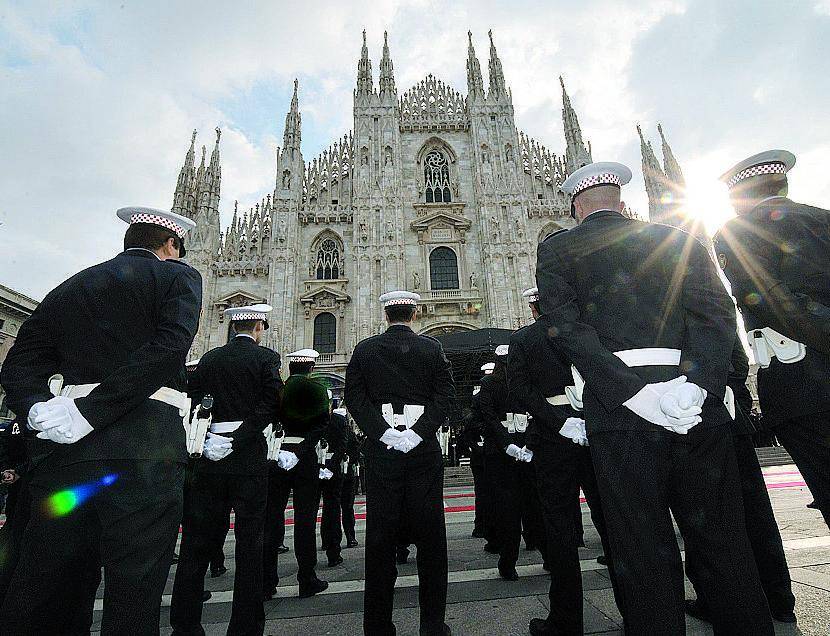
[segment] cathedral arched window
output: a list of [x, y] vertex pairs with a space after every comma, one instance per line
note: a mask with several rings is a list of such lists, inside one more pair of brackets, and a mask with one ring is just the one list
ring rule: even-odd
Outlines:
[[315, 350], [322, 354], [331, 353], [335, 353], [336, 349], [336, 317], [331, 313], [326, 312], [317, 315], [314, 320], [313, 342], [313, 346]]
[[320, 244], [317, 251], [316, 270], [316, 279], [321, 280], [325, 280], [338, 279], [341, 273], [340, 260], [340, 251], [337, 242], [332, 238], [325, 238]]
[[432, 290], [436, 290], [459, 289], [459, 279], [457, 259], [454, 251], [446, 247], [438, 247], [431, 252], [429, 257], [430, 269], [430, 282]]
[[451, 202], [451, 197], [449, 171], [448, 163], [446, 157], [437, 149], [430, 150], [424, 160], [425, 199], [426, 203], [432, 203]]

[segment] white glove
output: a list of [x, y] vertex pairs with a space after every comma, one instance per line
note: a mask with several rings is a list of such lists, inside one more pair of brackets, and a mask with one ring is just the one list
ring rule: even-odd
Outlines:
[[279, 467], [287, 471], [289, 471], [299, 463], [299, 459], [295, 453], [288, 451], [280, 450], [278, 454], [277, 461]]
[[402, 439], [402, 432], [396, 429], [389, 427], [383, 434], [380, 439], [381, 442], [387, 446], [387, 450], [394, 448]]
[[394, 448], [404, 453], [407, 453], [417, 447], [423, 440], [419, 435], [410, 429], [401, 432], [401, 440], [395, 444]]
[[333, 476], [333, 472], [326, 468], [320, 468], [319, 473], [319, 479], [324, 480], [328, 480], [332, 478]]
[[671, 423], [660, 407], [660, 400], [664, 394], [686, 382], [686, 376], [681, 376], [670, 381], [648, 384], [623, 404], [627, 408], [643, 419], [657, 425], [676, 432], [684, 432], [676, 428], [690, 427], [702, 420], [698, 417], [680, 418]]
[[532, 461], [533, 455], [533, 451], [524, 446], [521, 450], [521, 453], [518, 461], [529, 463]]
[[512, 457], [518, 461], [519, 461], [522, 455], [522, 449], [517, 446], [518, 445], [513, 444], [509, 444], [505, 451], [508, 456]]
[[567, 418], [559, 433], [561, 435], [572, 440], [573, 442], [582, 446], [587, 446], [588, 444], [587, 436], [584, 419], [571, 417], [572, 418]]
[[32, 429], [40, 431], [36, 436], [41, 439], [47, 439], [60, 444], [71, 444], [78, 441], [93, 431], [93, 428], [80, 412], [75, 404], [74, 400], [63, 396], [55, 396], [45, 403], [39, 403], [30, 408], [29, 419], [29, 425]]
[[203, 448], [203, 456], [212, 461], [218, 461], [225, 458], [233, 451], [232, 444], [233, 440], [231, 438], [209, 432]]
[[[693, 426], [701, 420], [700, 415], [702, 411], [702, 406], [707, 396], [707, 392], [696, 384], [688, 382], [673, 388], [664, 394], [659, 401], [661, 409], [674, 429], [681, 429], [674, 432], [685, 434]], [[693, 418], [697, 421], [688, 425], [688, 418]]]

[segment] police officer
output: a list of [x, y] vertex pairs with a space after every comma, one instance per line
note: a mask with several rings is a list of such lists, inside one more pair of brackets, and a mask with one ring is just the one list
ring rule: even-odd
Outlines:
[[712, 614], [716, 633], [768, 635], [774, 632], [744, 526], [738, 473], [729, 431], [729, 414], [724, 404], [729, 363], [736, 326], [734, 307], [705, 248], [686, 233], [667, 226], [640, 222], [622, 215], [621, 186], [630, 181], [631, 171], [621, 164], [601, 161], [574, 171], [560, 187], [571, 196], [578, 227], [549, 237], [539, 245], [536, 275], [540, 298], [540, 322], [552, 344], [576, 367], [577, 381], [584, 380], [584, 417], [610, 544], [609, 555], [618, 578], [626, 632], [672, 634], [685, 632], [682, 565], [672, 522], [673, 513], [687, 546], [698, 552], [707, 565], [698, 586]]
[[74, 574], [89, 564], [103, 564], [105, 579], [102, 634], [158, 634], [161, 597], [172, 559], [181, 515], [184, 468], [187, 456], [183, 422], [188, 410], [184, 376], [185, 358], [197, 331], [201, 301], [201, 278], [196, 270], [176, 259], [184, 255], [184, 237], [195, 222], [170, 212], [145, 208], [121, 208], [117, 215], [130, 224], [124, 238], [124, 251], [108, 261], [83, 270], [51, 291], [22, 327], [4, 363], [0, 377], [10, 407], [37, 435], [32, 441], [28, 482], [33, 509], [22, 542], [19, 561], [0, 614], [0, 623], [5, 633], [26, 634], [60, 633], [66, 626], [65, 619], [79, 602], [89, 605], [87, 632], [91, 624], [94, 588], [83, 586], [83, 600], [70, 591], [78, 587]]
[[310, 597], [326, 589], [329, 583], [318, 578], [315, 571], [317, 562], [316, 547], [316, 522], [320, 499], [320, 467], [318, 463], [317, 445], [325, 434], [329, 422], [330, 406], [327, 388], [311, 375], [318, 352], [312, 349], [304, 349], [287, 354], [290, 371], [282, 393], [281, 420], [284, 433], [278, 462], [270, 462], [264, 555], [264, 589], [266, 598], [272, 598], [278, 583], [278, 544], [274, 530], [280, 518], [284, 519], [284, 513], [289, 497], [293, 490], [294, 524], [294, 550], [298, 567], [297, 578], [300, 598]]
[[480, 440], [481, 441], [483, 469], [481, 473], [483, 477], [481, 492], [482, 496], [480, 503], [477, 499], [476, 506], [480, 505], [484, 514], [484, 534], [485, 540], [484, 551], [493, 554], [499, 554], [501, 549], [498, 543], [498, 535], [496, 525], [498, 511], [494, 509], [495, 499], [493, 495], [497, 486], [492, 479], [496, 472], [488, 470], [488, 457], [494, 450], [494, 446], [485, 444], [485, 421], [481, 409], [481, 387], [485, 384], [484, 380], [494, 372], [495, 362], [490, 361], [483, 364], [480, 369], [483, 374], [479, 384], [478, 389], [471, 402], [474, 418], [481, 423]]
[[[760, 578], [773, 618], [780, 622], [794, 623], [797, 619], [793, 611], [795, 600], [792, 592], [790, 575], [784, 549], [752, 438], [755, 429], [749, 417], [752, 406], [752, 397], [746, 383], [749, 370], [749, 361], [740, 340], [737, 336], [732, 351], [728, 383], [734, 397], [734, 410], [735, 416], [731, 430], [741, 484], [743, 506], [747, 532]], [[686, 613], [701, 620], [710, 621], [710, 611], [701, 597], [686, 601]], [[698, 567], [704, 567], [693, 550], [687, 550], [685, 563], [687, 576], [695, 587], [698, 578]]]
[[494, 512], [492, 520], [495, 543], [499, 548], [498, 570], [502, 578], [511, 581], [519, 579], [516, 569], [523, 527], [527, 544], [539, 547], [545, 557], [544, 543], [541, 528], [542, 522], [535, 493], [535, 480], [531, 463], [533, 453], [526, 447], [527, 411], [519, 412], [518, 405], [511, 401], [508, 392], [507, 367], [508, 345], [501, 345], [495, 349], [496, 357], [493, 373], [482, 379], [481, 389], [478, 395], [484, 429], [487, 477], [491, 488], [492, 508]]
[[279, 354], [259, 343], [268, 325], [269, 304], [227, 308], [223, 314], [230, 321], [234, 334], [228, 343], [205, 353], [188, 379], [188, 392], [193, 404], [200, 404], [205, 396], [212, 396], [211, 423], [204, 449], [204, 456], [196, 461], [187, 494], [179, 559], [172, 594], [170, 622], [176, 635], [203, 634], [201, 620], [204, 577], [210, 561], [222, 547], [227, 532], [230, 510], [234, 510], [235, 564], [233, 599], [228, 632], [236, 634], [262, 634], [264, 628], [262, 550], [267, 490], [266, 441], [262, 431], [279, 420], [280, 393], [282, 389]]
[[799, 468], [826, 522], [830, 527], [830, 437], [827, 433], [830, 423], [830, 313], [830, 211], [798, 203], [787, 198], [788, 188], [787, 173], [795, 163], [795, 156], [785, 150], [770, 150], [753, 156], [735, 165], [720, 178], [728, 185], [731, 202], [738, 216], [728, 221], [714, 238], [718, 262], [729, 280], [759, 364], [758, 391], [765, 424], [769, 425]]
[[470, 413], [464, 422], [460, 437], [461, 441], [460, 446], [470, 458], [470, 466], [472, 475], [475, 501], [474, 525], [472, 533], [473, 538], [489, 538], [486, 529], [486, 499], [488, 492], [486, 487], [484, 445], [484, 438], [481, 433], [483, 427], [478, 396], [481, 389], [480, 382], [473, 387], [470, 405]]
[[342, 538], [340, 501], [344, 478], [342, 463], [345, 457], [348, 432], [348, 425], [344, 409], [335, 408], [332, 411], [325, 439], [328, 445], [326, 450], [324, 468], [332, 474], [329, 478], [321, 481], [322, 489], [322, 511], [320, 527], [320, 534], [323, 548], [326, 552], [329, 567], [334, 567], [344, 562], [341, 553], [341, 542]]
[[[343, 533], [346, 540], [346, 548], [358, 547], [355, 530], [355, 513], [354, 508], [360, 462], [360, 451], [361, 443], [350, 421], [347, 430], [346, 452], [343, 459], [344, 466], [343, 471], [343, 479], [340, 502]], [[340, 411], [345, 415], [346, 409], [341, 407]]]
[[356, 346], [346, 371], [345, 400], [348, 409], [367, 438], [364, 451], [367, 495], [367, 512], [364, 609], [364, 634], [382, 636], [396, 633], [392, 617], [395, 577], [395, 545], [403, 524], [403, 536], [416, 544], [419, 582], [420, 633], [426, 635], [450, 634], [450, 628], [444, 623], [447, 587], [447, 548], [443, 501], [443, 459], [436, 434], [450, 409], [454, 388], [450, 365], [440, 344], [432, 338], [415, 334], [411, 327], [420, 297], [412, 292], [394, 291], [382, 295], [380, 299], [390, 326], [385, 332], [362, 341]]
[[[585, 424], [565, 388], [572, 384], [570, 366], [560, 353], [551, 347], [540, 322], [534, 322], [511, 334], [507, 376], [510, 402], [519, 405], [532, 416], [527, 435], [528, 446], [533, 452], [532, 460], [542, 504], [547, 540], [547, 565], [552, 574], [549, 591], [550, 611], [547, 619], [534, 619], [529, 626], [532, 634], [583, 634], [583, 608], [582, 581], [578, 550], [582, 540], [581, 515], [579, 499], [580, 487], [585, 494], [598, 535], [607, 553], [607, 536], [585, 431]], [[535, 321], [539, 316], [539, 289], [532, 288], [523, 292]], [[613, 569], [608, 568], [614, 582]]]

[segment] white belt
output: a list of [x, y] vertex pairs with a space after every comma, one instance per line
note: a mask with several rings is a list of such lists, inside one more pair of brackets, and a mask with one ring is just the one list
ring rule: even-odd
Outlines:
[[545, 398], [546, 402], [553, 406], [571, 406], [571, 403], [566, 394], [559, 395]]
[[783, 364], [792, 364], [803, 360], [806, 355], [806, 349], [805, 345], [789, 338], [769, 327], [751, 330], [747, 333], [748, 343], [754, 354], [756, 361], [761, 368], [768, 368], [771, 363], [771, 359], [775, 357]]
[[282, 440], [282, 444], [298, 444], [302, 443], [305, 439], [304, 437], [296, 436], [285, 436]]
[[[49, 383], [49, 387], [53, 394], [74, 399], [82, 398], [88, 396], [101, 383], [94, 383], [78, 385], [63, 385], [63, 377], [58, 374], [51, 376]], [[162, 402], [177, 408], [183, 417], [189, 414], [190, 406], [191, 402], [186, 393], [181, 392], [167, 387], [161, 387], [148, 398]]]
[[507, 413], [507, 419], [501, 422], [502, 426], [507, 429], [508, 433], [525, 432], [528, 424], [528, 418], [527, 414], [515, 413]]
[[325, 453], [325, 460], [327, 461], [332, 459], [333, 457], [333, 453]]
[[394, 414], [392, 403], [384, 403], [381, 408], [383, 418], [391, 427], [396, 428], [402, 426], [409, 429], [415, 424], [424, 412], [424, 406], [420, 405], [413, 405], [405, 404], [403, 408], [403, 414]]
[[230, 422], [212, 422], [210, 426], [210, 432], [217, 434], [231, 433], [238, 429], [242, 422], [243, 421], [232, 421]]

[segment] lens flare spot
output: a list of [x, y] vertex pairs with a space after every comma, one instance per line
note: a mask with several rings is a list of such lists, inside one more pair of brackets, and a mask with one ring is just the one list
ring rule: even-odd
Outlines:
[[755, 292], [749, 292], [745, 297], [745, 303], [751, 306], [758, 305], [761, 300], [761, 295]]
[[46, 504], [48, 513], [54, 517], [60, 517], [65, 515], [72, 511], [79, 503], [77, 495], [73, 490], [64, 490], [53, 494], [48, 498]]
[[769, 218], [773, 221], [777, 221], [783, 218], [784, 214], [784, 212], [780, 209], [773, 209], [769, 214]]

